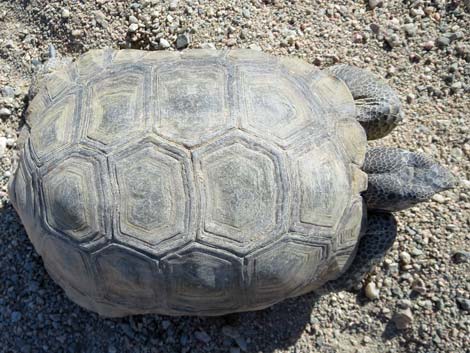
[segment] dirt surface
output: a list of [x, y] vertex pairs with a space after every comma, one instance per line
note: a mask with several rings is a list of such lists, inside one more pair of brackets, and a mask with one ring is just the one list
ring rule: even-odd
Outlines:
[[[0, 352], [298, 352], [469, 352], [470, 268], [469, 230], [470, 226], [470, 42], [470, 1], [419, 0], [413, 1], [221, 1], [133, 1], [102, 0], [90, 1], [0, 0], [0, 348]], [[91, 48], [110, 47], [119, 48], [132, 47], [147, 50], [172, 50], [201, 47], [210, 48], [240, 47], [299, 57], [322, 68], [338, 62], [365, 67], [385, 78], [398, 91], [403, 103], [406, 120], [391, 134], [373, 144], [396, 146], [427, 153], [449, 167], [460, 180], [459, 187], [436, 196], [429, 202], [397, 214], [399, 233], [397, 241], [383, 263], [353, 293], [313, 294], [286, 301], [267, 310], [218, 318], [179, 318], [150, 315], [119, 319], [103, 319], [72, 304], [46, 273], [9, 201], [5, 188], [11, 173], [11, 162], [33, 72], [47, 56], [49, 44], [53, 44], [60, 54], [75, 57]]]

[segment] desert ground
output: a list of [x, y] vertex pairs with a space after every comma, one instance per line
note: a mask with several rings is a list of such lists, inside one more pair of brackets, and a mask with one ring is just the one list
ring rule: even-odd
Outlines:
[[[470, 158], [470, 2], [466, 0], [371, 0], [367, 1], [285, 0], [169, 0], [98, 0], [92, 1], [0, 0], [0, 352], [111, 352], [368, 352], [470, 352]], [[379, 266], [352, 292], [314, 293], [286, 301], [262, 311], [211, 318], [148, 315], [117, 319], [104, 319], [73, 304], [47, 274], [40, 257], [36, 254], [7, 195], [7, 183], [12, 174], [12, 160], [28, 100], [28, 90], [35, 70], [46, 59], [51, 43], [60, 55], [75, 58], [90, 49], [106, 47], [151, 50], [183, 50], [187, 48], [248, 48], [278, 55], [298, 57], [322, 69], [341, 62], [369, 69], [386, 80], [400, 94], [405, 120], [388, 136], [371, 144], [397, 146], [429, 154], [451, 170], [460, 181], [457, 187], [436, 196], [429, 202], [396, 214], [400, 231], [393, 249]]]

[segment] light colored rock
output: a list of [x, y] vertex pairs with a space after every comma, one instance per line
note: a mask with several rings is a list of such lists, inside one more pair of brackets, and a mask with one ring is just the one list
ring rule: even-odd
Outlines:
[[138, 24], [134, 23], [133, 23], [131, 24], [130, 24], [128, 28], [128, 32], [133, 33], [137, 31], [139, 27]]
[[5, 155], [6, 150], [7, 142], [5, 137], [0, 137], [0, 158], [4, 157]]
[[443, 196], [439, 194], [436, 194], [432, 196], [432, 200], [433, 200], [439, 203], [444, 204], [446, 202], [446, 198]]
[[178, 0], [171, 0], [169, 6], [169, 10], [173, 11], [177, 9], [178, 5]]
[[160, 38], [159, 42], [159, 46], [163, 49], [166, 49], [170, 47], [170, 43], [165, 39], [164, 38]]
[[71, 14], [70, 15], [70, 11], [66, 8], [64, 8], [63, 10], [62, 8], [61, 17], [65, 19], [69, 18]]
[[11, 114], [11, 110], [5, 107], [1, 108], [0, 109], [0, 117], [3, 118], [9, 117]]
[[379, 298], [379, 294], [380, 292], [376, 286], [375, 282], [370, 282], [366, 285], [365, 289], [365, 293], [368, 298], [372, 300]]
[[376, 8], [378, 6], [384, 5], [383, 4], [383, 0], [369, 0], [368, 3], [370, 9], [372, 10]]
[[402, 264], [409, 264], [411, 261], [411, 256], [408, 252], [404, 251], [400, 253], [400, 259]]

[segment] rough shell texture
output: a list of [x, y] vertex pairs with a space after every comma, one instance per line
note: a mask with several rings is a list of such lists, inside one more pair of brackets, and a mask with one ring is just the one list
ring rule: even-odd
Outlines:
[[41, 254], [48, 272], [75, 302], [102, 315], [113, 316], [152, 312], [174, 315], [219, 315], [231, 312], [261, 309], [286, 298], [307, 292], [338, 276], [351, 263], [365, 214], [360, 193], [367, 186], [366, 175], [360, 170], [366, 150], [365, 132], [354, 119], [355, 107], [350, 93], [341, 81], [298, 60], [277, 58], [253, 51], [188, 50], [183, 53], [99, 50], [87, 53], [72, 65], [48, 78], [29, 107], [25, 137], [16, 174], [10, 186], [11, 198], [37, 251]]

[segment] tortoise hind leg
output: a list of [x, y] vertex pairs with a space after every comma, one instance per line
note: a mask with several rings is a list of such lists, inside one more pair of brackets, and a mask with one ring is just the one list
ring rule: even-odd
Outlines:
[[349, 89], [353, 97], [356, 104], [356, 117], [366, 131], [368, 140], [372, 140], [380, 138], [388, 134], [402, 120], [403, 115], [399, 98], [395, 91], [385, 82], [379, 79], [367, 70], [347, 65], [335, 65], [328, 70], [336, 77], [344, 82]]
[[397, 224], [394, 216], [390, 213], [375, 213], [369, 212], [368, 216], [366, 232], [360, 240], [353, 261], [348, 269], [336, 279], [329, 281], [326, 285], [327, 289], [335, 291], [348, 290], [361, 281], [371, 272], [374, 267], [381, 263], [385, 255], [393, 244], [397, 234]]

